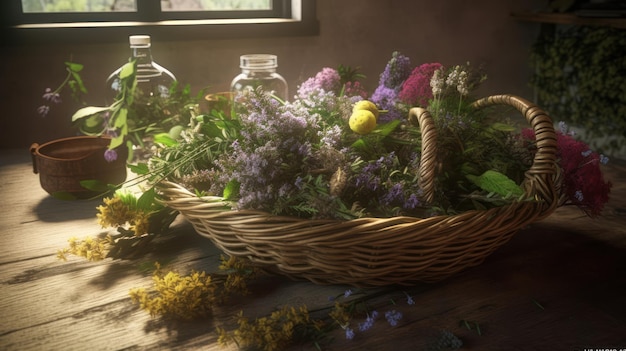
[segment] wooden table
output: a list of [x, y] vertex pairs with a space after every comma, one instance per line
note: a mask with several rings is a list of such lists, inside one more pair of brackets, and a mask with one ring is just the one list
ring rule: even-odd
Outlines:
[[[131, 302], [127, 291], [135, 287], [150, 287], [150, 270], [154, 261], [166, 263], [168, 268], [185, 273], [192, 269], [216, 272], [220, 252], [182, 220], [175, 222], [176, 235], [156, 243], [150, 254], [134, 260], [90, 262], [74, 257], [65, 262], [56, 258], [56, 252], [66, 246], [70, 237], [94, 236], [102, 232], [95, 219], [97, 201], [62, 201], [50, 197], [40, 188], [37, 175], [33, 174], [28, 150], [5, 150], [0, 152], [0, 188], [2, 196], [0, 230], [2, 249], [0, 256], [0, 350], [237, 350], [235, 346], [223, 348], [216, 344], [216, 325], [232, 326], [236, 313], [241, 310], [249, 317], [262, 316], [281, 306], [306, 304], [310, 310], [332, 306], [327, 297], [344, 293], [346, 286], [319, 286], [306, 282], [294, 282], [278, 276], [261, 277], [251, 285], [252, 294], [232, 301], [216, 309], [212, 317], [195, 322], [173, 322], [151, 317]], [[602, 219], [591, 220], [574, 208], [561, 208], [548, 219], [524, 229], [482, 264], [439, 283], [367, 291], [380, 294], [368, 303], [382, 314], [392, 308], [404, 314], [399, 324], [393, 328], [381, 317], [370, 330], [346, 341], [342, 328], [336, 328], [330, 334], [334, 339], [325, 350], [422, 350], [434, 342], [440, 330], [449, 330], [461, 339], [468, 350], [581, 350], [588, 348], [626, 348], [626, 162], [612, 161], [604, 170], [613, 183], [612, 198]], [[309, 344], [291, 346], [291, 350], [316, 350]], [[405, 292], [414, 298], [415, 305], [407, 305]]]

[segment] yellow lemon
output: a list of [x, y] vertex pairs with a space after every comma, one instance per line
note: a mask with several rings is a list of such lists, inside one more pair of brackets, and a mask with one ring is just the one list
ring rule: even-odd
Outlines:
[[366, 110], [371, 112], [378, 121], [379, 114], [379, 111], [376, 105], [372, 102], [368, 100], [359, 100], [353, 107], [353, 112], [359, 110]]
[[349, 120], [349, 125], [351, 130], [359, 134], [368, 134], [376, 128], [376, 117], [371, 111], [367, 110], [355, 110], [352, 114]]

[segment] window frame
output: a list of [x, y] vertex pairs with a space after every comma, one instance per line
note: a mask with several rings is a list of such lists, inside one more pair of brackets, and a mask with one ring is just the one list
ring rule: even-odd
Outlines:
[[[119, 37], [139, 33], [157, 36], [163, 40], [196, 40], [218, 38], [319, 35], [319, 24], [316, 17], [316, 0], [273, 0], [275, 11], [216, 11], [209, 17], [205, 11], [190, 12], [160, 11], [160, 1], [152, 0], [137, 0], [138, 12], [94, 13], [53, 13], [22, 13], [21, 0], [2, 0], [3, 27], [8, 33], [4, 37], [10, 44], [18, 44], [42, 42], [51, 43], [68, 43], [107, 42], [118, 41]], [[227, 18], [237, 13], [239, 18]]]
[[34, 12], [24, 13], [22, 10], [22, 0], [7, 0], [16, 2], [14, 8], [18, 10], [13, 16], [16, 20], [16, 25], [51, 23], [94, 22], [113, 22], [128, 21], [151, 22], [170, 20], [226, 19], [257, 18], [288, 18], [291, 11], [291, 2], [284, 0], [270, 0], [272, 4], [272, 9], [268, 10], [252, 10], [230, 11], [217, 10], [213, 11], [162, 11], [160, 0], [136, 0], [137, 11], [101, 12]]

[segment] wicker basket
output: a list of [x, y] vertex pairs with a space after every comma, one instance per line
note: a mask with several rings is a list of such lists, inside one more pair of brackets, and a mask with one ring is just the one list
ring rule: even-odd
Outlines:
[[[216, 246], [227, 254], [249, 259], [255, 264], [296, 279], [307, 279], [318, 284], [344, 284], [363, 287], [395, 284], [410, 285], [419, 282], [434, 282], [445, 278], [466, 268], [480, 264], [488, 255], [505, 243], [521, 228], [550, 214], [558, 205], [559, 172], [556, 162], [556, 136], [551, 119], [540, 109], [524, 99], [509, 95], [498, 95], [479, 100], [473, 105], [478, 108], [494, 105], [510, 105], [522, 113], [536, 134], [537, 148], [531, 168], [527, 171], [522, 185], [527, 195], [536, 200], [520, 202], [486, 210], [475, 210], [456, 215], [434, 217], [422, 219], [412, 217], [362, 218], [348, 221], [328, 220], [310, 220], [272, 215], [265, 212], [250, 210], [235, 211], [223, 209], [225, 204], [217, 198], [201, 198], [175, 183], [165, 182], [160, 186], [167, 205], [181, 213], [194, 227], [199, 234], [212, 240]], [[422, 162], [420, 166], [420, 184], [431, 197], [437, 168], [436, 153], [436, 132], [430, 115], [425, 109], [413, 108], [409, 117], [419, 122], [422, 135]]]

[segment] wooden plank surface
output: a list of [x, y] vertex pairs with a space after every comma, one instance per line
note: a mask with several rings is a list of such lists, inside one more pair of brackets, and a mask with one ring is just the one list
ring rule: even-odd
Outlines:
[[[33, 174], [27, 149], [0, 151], [0, 190], [4, 197], [0, 205], [0, 316], [0, 350], [237, 350], [235, 346], [223, 348], [216, 344], [215, 326], [232, 327], [236, 313], [241, 310], [249, 317], [263, 316], [283, 305], [305, 305], [322, 317], [332, 304], [327, 297], [344, 293], [346, 286], [321, 286], [306, 282], [295, 282], [279, 276], [265, 276], [252, 283], [252, 295], [237, 298], [216, 309], [210, 318], [192, 322], [170, 322], [151, 317], [131, 303], [128, 293], [130, 288], [151, 286], [150, 270], [154, 261], [167, 262], [167, 267], [184, 273], [192, 269], [217, 271], [220, 252], [182, 220], [175, 222], [176, 234], [155, 243], [150, 254], [134, 260], [90, 262], [75, 257], [65, 262], [56, 259], [56, 251], [64, 247], [70, 237], [96, 236], [103, 231], [94, 220], [99, 201], [61, 201], [50, 197], [39, 187], [37, 175]], [[462, 339], [467, 350], [581, 350], [585, 348], [626, 348], [626, 185], [626, 164], [613, 160], [605, 170], [614, 184], [611, 200], [602, 219], [590, 220], [574, 208], [563, 208], [547, 219], [522, 230], [509, 242], [478, 267], [470, 269], [440, 283], [366, 291], [380, 294], [369, 302], [370, 307], [381, 312], [394, 309], [404, 313], [399, 325], [393, 328], [380, 317], [371, 330], [357, 334], [354, 340], [346, 340], [340, 327], [330, 333], [334, 340], [325, 347], [330, 350], [423, 350], [435, 341], [440, 330], [449, 330]], [[293, 345], [290, 350], [316, 350], [312, 344]], [[406, 304], [407, 293], [415, 300], [415, 305]], [[462, 321], [481, 328], [469, 330]]]

